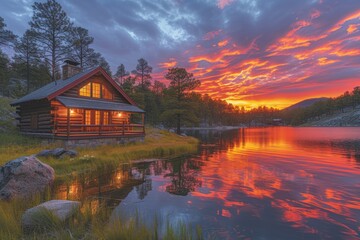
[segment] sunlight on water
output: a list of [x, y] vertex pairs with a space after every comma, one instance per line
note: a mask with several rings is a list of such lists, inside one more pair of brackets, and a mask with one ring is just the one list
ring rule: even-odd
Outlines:
[[[72, 188], [62, 192], [64, 198], [73, 192], [78, 193], [78, 198], [98, 195], [107, 200], [110, 206], [115, 206], [112, 216], [121, 215], [132, 217], [137, 210], [148, 222], [153, 221], [155, 215], [159, 220], [160, 232], [165, 232], [165, 222], [175, 223], [184, 222], [194, 226], [200, 224], [206, 237], [215, 239], [359, 239], [360, 225], [360, 128], [291, 128], [279, 127], [232, 130], [224, 132], [213, 132], [193, 133], [202, 139], [202, 146], [198, 155], [182, 159], [157, 161], [124, 167], [102, 179], [97, 191], [90, 183], [93, 179], [88, 177], [88, 186], [74, 183]], [[74, 186], [84, 186], [81, 191]]]

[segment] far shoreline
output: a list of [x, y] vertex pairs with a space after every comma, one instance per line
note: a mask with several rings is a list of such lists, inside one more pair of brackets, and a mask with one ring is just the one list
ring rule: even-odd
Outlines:
[[244, 128], [249, 128], [246, 126], [216, 126], [214, 127], [182, 127], [181, 130], [230, 130]]

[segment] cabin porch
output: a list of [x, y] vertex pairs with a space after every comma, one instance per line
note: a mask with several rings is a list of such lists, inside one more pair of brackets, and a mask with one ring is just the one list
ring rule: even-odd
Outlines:
[[73, 99], [62, 97], [58, 97], [56, 102], [52, 102], [52, 106], [54, 119], [53, 133], [54, 137], [61, 138], [75, 138], [79, 139], [84, 138], [106, 138], [134, 136], [144, 136], [145, 132], [144, 121], [144, 111], [132, 105], [118, 103], [104, 102], [82, 99]]
[[140, 136], [145, 134], [144, 121], [144, 113], [136, 113], [117, 111], [108, 111], [87, 109], [67, 108], [66, 121], [63, 118], [59, 120], [59, 114], [57, 119], [54, 119], [54, 128], [53, 132], [55, 137], [78, 138], [101, 137], [118, 137], [131, 136], [135, 135]]

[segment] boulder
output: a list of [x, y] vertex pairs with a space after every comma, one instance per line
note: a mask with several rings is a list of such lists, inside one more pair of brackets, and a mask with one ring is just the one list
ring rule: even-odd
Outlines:
[[30, 232], [36, 230], [48, 230], [49, 227], [54, 227], [55, 223], [44, 222], [44, 216], [42, 219], [41, 216], [46, 210], [56, 217], [56, 220], [58, 220], [62, 223], [66, 222], [70, 218], [79, 210], [80, 206], [80, 202], [76, 201], [62, 200], [52, 200], [43, 203], [30, 209], [26, 210], [22, 217], [22, 227], [25, 232]]
[[69, 156], [68, 157], [72, 158], [77, 156], [78, 155], [77, 151], [73, 150], [66, 150], [61, 156], [61, 158], [65, 157]]
[[52, 155], [57, 158], [61, 157], [60, 156], [66, 152], [67, 151], [63, 148], [55, 148], [57, 149], [52, 150]]
[[52, 150], [43, 150], [37, 154], [35, 155], [38, 157], [48, 157], [63, 158], [68, 156], [71, 158], [75, 157], [78, 155], [77, 151], [73, 150], [67, 150], [63, 148], [56, 148]]
[[0, 168], [0, 199], [8, 200], [19, 197], [24, 198], [28, 197], [35, 193], [42, 191], [54, 181], [55, 175], [54, 169], [48, 165], [43, 163], [34, 156], [28, 157], [21, 157], [17, 159], [10, 161]]
[[52, 156], [52, 150], [43, 150], [37, 154], [35, 155], [38, 157], [48, 157]]

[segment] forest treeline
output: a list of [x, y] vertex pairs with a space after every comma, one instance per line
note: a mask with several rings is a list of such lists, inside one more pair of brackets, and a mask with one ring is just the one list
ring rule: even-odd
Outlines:
[[[190, 126], [239, 125], [245, 110], [219, 99], [214, 99], [207, 95], [201, 95], [194, 92], [201, 82], [195, 78], [183, 68], [171, 68], [164, 77], [169, 83], [168, 87], [162, 81], [152, 81], [152, 68], [145, 59], [140, 58], [134, 70], [128, 72], [123, 64], [119, 64], [116, 73], [112, 74], [108, 63], [103, 56], [92, 48], [94, 41], [88, 30], [80, 26], [76, 26], [70, 19], [59, 3], [54, 0], [48, 0], [44, 2], [35, 2], [32, 6], [32, 17], [29, 23], [29, 27], [22, 36], [16, 36], [7, 26], [4, 19], [0, 16], [0, 95], [16, 98], [20, 97], [50, 82], [61, 78], [61, 66], [64, 60], [68, 59], [79, 63], [80, 67], [84, 69], [101, 65], [135, 101], [142, 108], [146, 111], [146, 123], [168, 127]], [[5, 53], [14, 52], [11, 58]]]
[[[112, 74], [109, 64], [103, 56], [92, 47], [94, 40], [87, 29], [75, 25], [66, 14], [61, 5], [54, 0], [48, 0], [44, 3], [36, 2], [32, 5], [33, 14], [29, 23], [29, 27], [22, 36], [16, 36], [12, 31], [8, 29], [4, 19], [0, 17], [0, 95], [18, 98], [50, 82], [61, 78], [61, 66], [66, 58], [78, 63], [84, 69], [101, 65], [105, 70], [146, 112], [146, 122], [153, 125], [177, 128], [178, 132], [181, 126], [201, 126], [206, 127], [226, 125], [239, 126], [239, 125], [256, 126], [282, 124], [299, 125], [323, 115], [330, 114], [360, 104], [360, 94], [359, 87], [336, 98], [317, 103], [309, 107], [282, 111], [264, 106], [248, 110], [243, 107], [235, 106], [220, 99], [215, 99], [206, 94], [202, 95], [195, 92], [196, 88], [200, 86], [200, 81], [194, 78], [193, 74], [187, 72], [185, 68], [177, 67], [169, 69], [162, 81], [152, 79], [152, 66], [144, 59], [140, 57], [134, 70], [128, 71], [120, 62], [116, 72]], [[5, 52], [14, 52], [11, 58]], [[164, 82], [170, 83], [165, 86]]]
[[343, 94], [337, 97], [317, 102], [307, 107], [288, 110], [284, 110], [279, 113], [279, 118], [282, 118], [286, 124], [291, 125], [299, 125], [316, 120], [331, 115], [338, 113], [341, 113], [348, 109], [354, 109], [360, 105], [360, 86], [356, 86], [351, 92], [347, 91]]
[[[66, 58], [80, 63], [81, 68], [86, 68], [96, 66], [102, 66], [111, 76], [110, 66], [103, 56], [92, 48], [94, 38], [90, 36], [88, 30], [80, 26], [76, 26], [70, 19], [62, 8], [62, 6], [54, 0], [49, 0], [43, 3], [35, 2], [32, 6], [32, 17], [28, 24], [28, 28], [22, 36], [16, 36], [12, 31], [8, 29], [4, 20], [0, 15], [0, 94], [7, 96], [20, 96], [40, 87], [49, 82], [57, 80], [61, 78], [61, 66]], [[13, 53], [11, 59], [6, 53]]]

